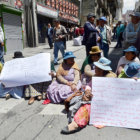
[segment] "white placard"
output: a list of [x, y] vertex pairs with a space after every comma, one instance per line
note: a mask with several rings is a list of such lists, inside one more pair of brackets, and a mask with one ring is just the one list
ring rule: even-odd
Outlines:
[[126, 79], [116, 78], [101, 78], [93, 77], [92, 82], [92, 88], [94, 96], [92, 100], [91, 109], [90, 120], [90, 124], [99, 125], [111, 126], [122, 127], [138, 129], [140, 129], [140, 80], [137, 81], [133, 79], [124, 78]]
[[41, 54], [37, 54], [37, 55], [25, 58], [22, 58], [14, 59], [5, 63], [5, 64], [0, 77], [1, 82], [7, 87], [13, 87], [26, 85], [43, 82], [52, 80], [51, 79], [51, 77], [49, 74], [51, 70], [50, 61], [50, 54], [48, 53], [39, 53]]

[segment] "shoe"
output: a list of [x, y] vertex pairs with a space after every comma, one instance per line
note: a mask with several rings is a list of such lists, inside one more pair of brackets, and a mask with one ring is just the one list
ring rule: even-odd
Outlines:
[[39, 101], [42, 100], [42, 96], [40, 95], [38, 96], [37, 97], [38, 102]]
[[61, 134], [71, 134], [77, 132], [81, 130], [81, 128], [79, 127], [74, 130], [70, 130], [69, 131], [68, 126], [67, 126], [61, 130]]
[[28, 105], [30, 105], [34, 103], [35, 99], [36, 98], [32, 97], [29, 99]]
[[6, 101], [7, 100], [11, 98], [11, 96], [8, 92], [5, 97]]
[[41, 104], [45, 105], [50, 103], [51, 101], [48, 99], [44, 100], [45, 101]]

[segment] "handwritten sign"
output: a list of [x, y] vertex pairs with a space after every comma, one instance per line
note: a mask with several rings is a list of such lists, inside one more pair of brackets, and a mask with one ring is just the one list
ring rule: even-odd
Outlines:
[[129, 78], [124, 79], [118, 78], [101, 78], [93, 77], [92, 82], [92, 88], [94, 96], [92, 100], [91, 106], [90, 123], [90, 124], [99, 125], [111, 126], [122, 127], [138, 129], [140, 129], [140, 80], [137, 81], [133, 79], [127, 79]]
[[41, 54], [37, 54], [37, 55], [25, 58], [22, 58], [14, 59], [5, 63], [4, 67], [1, 74], [0, 79], [5, 86], [8, 87], [13, 87], [26, 85], [43, 82], [52, 80], [51, 79], [51, 77], [49, 74], [51, 70], [50, 69], [50, 54], [48, 53], [39, 53]]

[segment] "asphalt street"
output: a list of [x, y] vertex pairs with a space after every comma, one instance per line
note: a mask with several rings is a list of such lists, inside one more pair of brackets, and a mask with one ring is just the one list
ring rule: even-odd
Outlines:
[[[113, 127], [105, 127], [101, 129], [98, 129], [92, 126], [88, 126], [80, 131], [74, 134], [68, 135], [64, 135], [60, 134], [61, 129], [67, 125], [67, 117], [64, 111], [64, 105], [56, 105], [52, 104], [46, 105], [42, 105], [42, 101], [37, 101], [32, 105], [28, 105], [28, 100], [22, 99], [18, 100], [14, 99], [10, 99], [7, 101], [4, 99], [0, 99], [0, 140], [56, 140], [140, 140], [140, 132], [139, 130], [135, 130], [123, 128]], [[80, 68], [85, 58], [85, 50], [84, 46], [72, 46], [72, 41], [67, 42], [67, 51], [73, 51], [76, 57], [77, 57], [75, 60], [79, 65]], [[53, 58], [53, 50], [50, 50], [48, 46], [46, 44], [45, 46], [41, 46], [36, 48], [27, 48], [23, 50], [24, 57], [25, 56], [31, 56], [41, 52], [48, 52], [52, 54], [52, 60]], [[110, 48], [109, 58], [112, 60], [112, 66], [114, 72], [119, 58], [122, 54], [122, 49], [114, 49], [115, 43], [116, 42], [113, 42]], [[7, 61], [12, 59], [13, 54], [8, 54], [5, 56], [5, 60]], [[62, 63], [62, 58], [60, 53], [59, 57], [60, 59], [59, 63]], [[57, 70], [57, 65], [56, 68]]]

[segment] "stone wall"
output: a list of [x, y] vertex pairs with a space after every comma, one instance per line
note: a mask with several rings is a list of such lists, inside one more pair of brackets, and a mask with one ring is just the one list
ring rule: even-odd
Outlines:
[[87, 19], [86, 16], [91, 12], [95, 14], [97, 18], [97, 19], [102, 16], [103, 16], [107, 17], [109, 25], [110, 24], [116, 20], [121, 20], [122, 15], [123, 1], [124, 0], [83, 0], [82, 3], [82, 16], [81, 25], [83, 25]]

